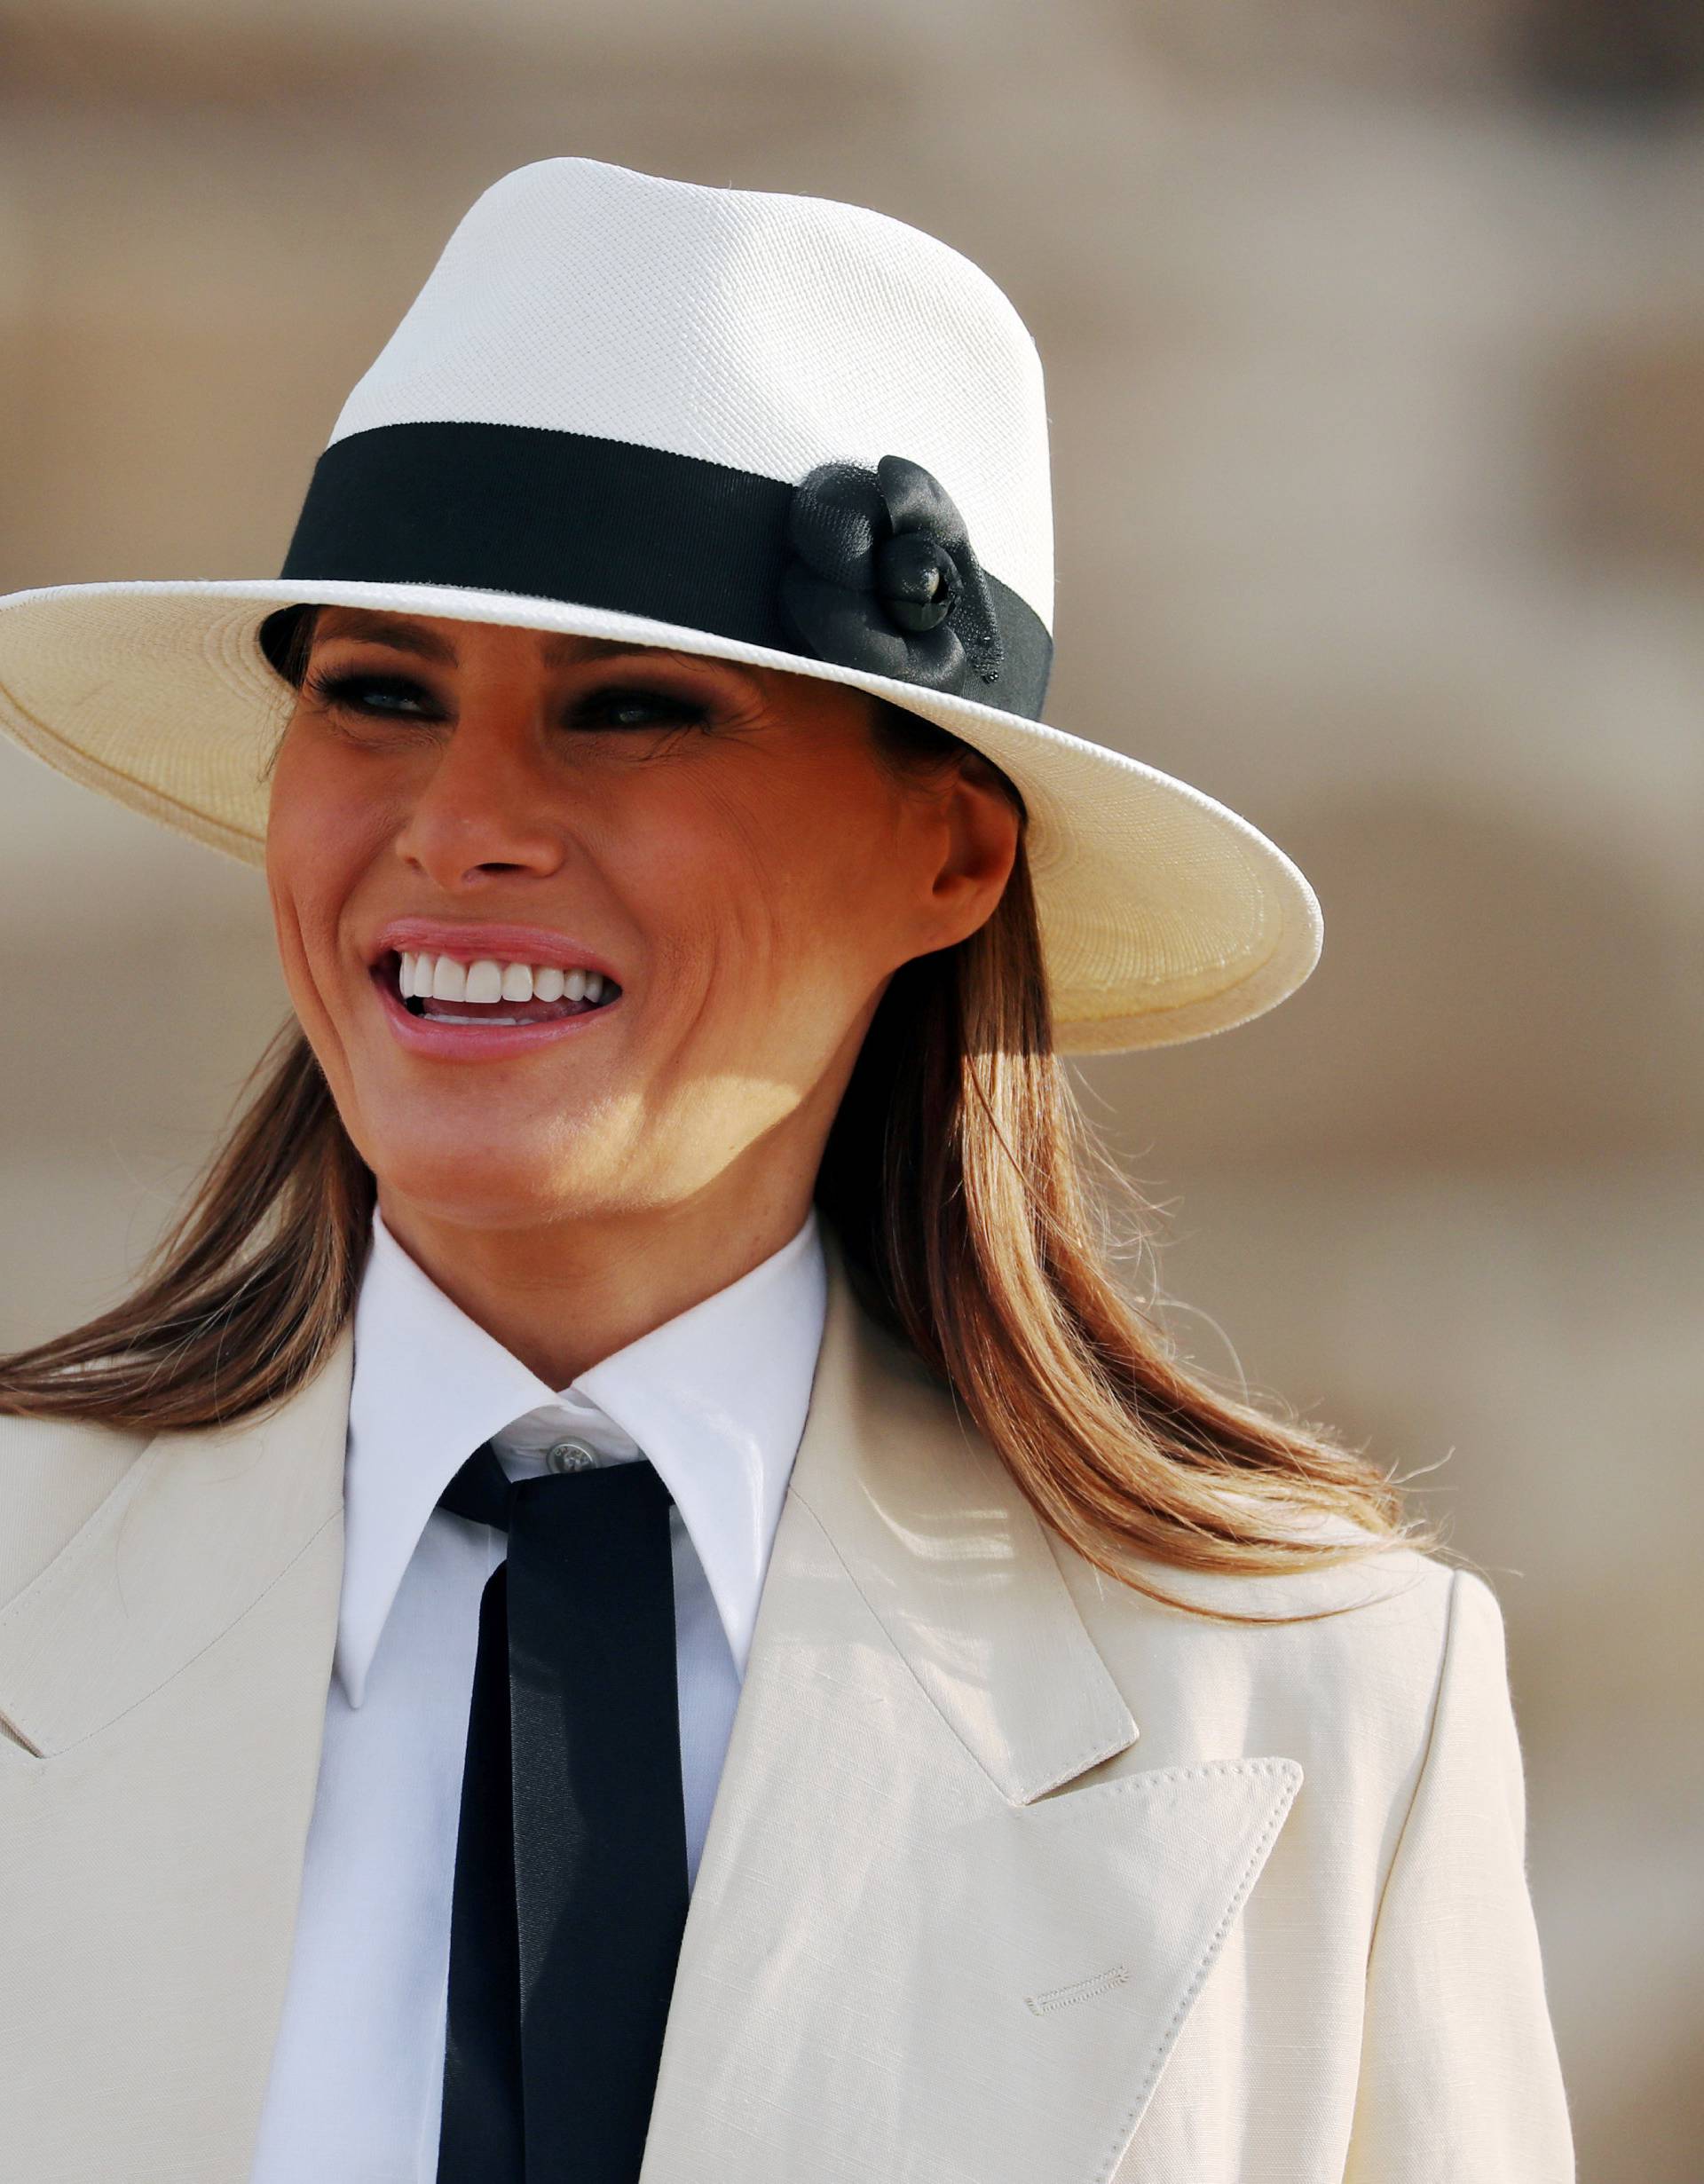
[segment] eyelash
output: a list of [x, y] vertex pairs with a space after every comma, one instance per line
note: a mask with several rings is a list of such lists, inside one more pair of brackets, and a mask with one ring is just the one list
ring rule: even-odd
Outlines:
[[[312, 669], [304, 681], [304, 694], [319, 706], [367, 718], [416, 721], [438, 717], [434, 709], [423, 713], [396, 711], [369, 702], [376, 696], [388, 695], [433, 706], [430, 692], [407, 677], [344, 671], [340, 674]], [[631, 733], [659, 724], [679, 729], [708, 726], [711, 712], [706, 705], [672, 692], [635, 683], [610, 684], [588, 693], [574, 706], [572, 719], [582, 723], [600, 707], [611, 711], [636, 702], [666, 717], [659, 722], [589, 722]]]

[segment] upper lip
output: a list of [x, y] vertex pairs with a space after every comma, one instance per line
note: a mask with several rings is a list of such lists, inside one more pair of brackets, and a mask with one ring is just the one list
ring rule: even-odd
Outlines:
[[442, 953], [469, 961], [483, 959], [595, 971], [613, 981], [618, 977], [613, 966], [596, 950], [556, 930], [525, 924], [455, 920], [422, 917], [401, 917], [384, 923], [369, 943], [367, 958], [370, 966], [389, 951]]

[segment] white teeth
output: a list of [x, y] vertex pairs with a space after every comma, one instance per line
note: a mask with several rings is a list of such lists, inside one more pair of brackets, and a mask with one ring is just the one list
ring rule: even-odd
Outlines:
[[434, 963], [430, 990], [431, 997], [438, 1000], [462, 1001], [466, 999], [467, 970], [465, 966], [448, 956], [438, 956]]
[[[402, 999], [422, 998], [489, 1006], [501, 1000], [517, 1004], [535, 999], [548, 1003], [564, 999], [597, 1005], [604, 997], [607, 981], [598, 973], [580, 969], [566, 971], [556, 965], [538, 966], [480, 958], [470, 964], [427, 951], [398, 950], [398, 990]], [[469, 1017], [451, 1021], [512, 1021], [520, 1020]]]

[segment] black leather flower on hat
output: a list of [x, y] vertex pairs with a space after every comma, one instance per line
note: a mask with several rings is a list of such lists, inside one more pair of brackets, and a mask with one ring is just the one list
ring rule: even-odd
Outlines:
[[828, 462], [810, 471], [795, 487], [787, 526], [791, 556], [779, 580], [782, 611], [808, 650], [820, 658], [961, 695], [974, 678], [994, 682], [1001, 672], [1003, 648], [991, 588], [971, 547], [962, 516], [939, 481], [929, 471], [901, 456], [885, 455], [873, 471], [850, 462]]

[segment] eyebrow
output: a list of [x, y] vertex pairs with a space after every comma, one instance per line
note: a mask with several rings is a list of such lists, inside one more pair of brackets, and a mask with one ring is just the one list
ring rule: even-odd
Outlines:
[[[456, 665], [457, 654], [453, 643], [435, 631], [407, 620], [374, 611], [360, 610], [357, 618], [323, 630], [327, 641], [340, 637], [385, 643], [394, 649], [447, 666]], [[627, 643], [619, 640], [576, 636], [570, 633], [540, 633], [540, 655], [546, 666], [557, 666], [577, 657], [595, 658], [643, 657], [660, 651], [668, 654], [669, 648]], [[718, 665], [738, 668], [738, 663], [719, 660]]]
[[328, 640], [339, 637], [384, 643], [395, 649], [446, 664], [454, 664], [457, 656], [453, 644], [432, 630], [381, 613], [361, 612], [333, 627], [321, 626], [317, 633]]

